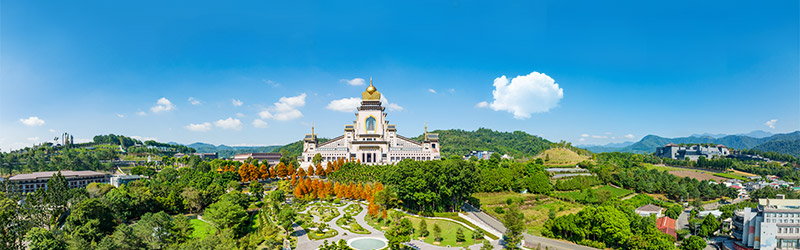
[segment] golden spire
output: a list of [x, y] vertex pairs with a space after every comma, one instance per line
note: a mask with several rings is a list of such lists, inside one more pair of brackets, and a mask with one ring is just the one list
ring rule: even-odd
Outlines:
[[370, 84], [362, 94], [362, 100], [377, 101], [379, 101], [381, 96], [380, 92], [377, 91], [373, 84], [372, 78], [370, 78]]
[[312, 132], [311, 134], [313, 138], [314, 134], [314, 126], [312, 121], [311, 131], [312, 129], [311, 133]]
[[427, 140], [428, 135], [427, 128], [427, 123], [425, 120], [424, 132], [425, 130], [424, 135], [425, 133], [425, 139]]

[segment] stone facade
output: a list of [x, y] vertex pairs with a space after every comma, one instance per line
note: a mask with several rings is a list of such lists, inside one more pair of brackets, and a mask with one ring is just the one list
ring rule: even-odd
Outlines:
[[367, 164], [389, 164], [398, 162], [405, 159], [420, 160], [435, 160], [440, 158], [440, 148], [438, 134], [428, 133], [426, 128], [424, 140], [420, 142], [402, 136], [397, 133], [396, 125], [390, 124], [386, 118], [385, 107], [381, 106], [380, 94], [370, 80], [370, 85], [362, 95], [361, 105], [357, 108], [356, 119], [353, 123], [344, 125], [344, 134], [323, 143], [318, 143], [317, 136], [312, 129], [311, 134], [306, 134], [303, 141], [304, 145], [302, 153], [298, 160], [303, 168], [312, 165], [313, 158], [318, 152], [322, 157], [322, 164], [342, 158]]
[[710, 146], [693, 145], [691, 146], [681, 146], [671, 143], [662, 147], [658, 147], [655, 152], [656, 157], [669, 158], [682, 160], [688, 158], [693, 161], [696, 161], [699, 157], [703, 156], [708, 159], [712, 159], [714, 156], [725, 157], [731, 153], [728, 148], [722, 145]]

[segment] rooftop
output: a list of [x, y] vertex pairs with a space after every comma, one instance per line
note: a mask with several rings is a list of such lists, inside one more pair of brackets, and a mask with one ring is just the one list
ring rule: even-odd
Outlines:
[[[47, 172], [38, 172], [26, 174], [20, 174], [13, 176], [9, 178], [10, 181], [17, 180], [43, 179], [49, 179], [59, 171], [49, 171]], [[106, 175], [106, 174], [93, 171], [72, 171], [66, 170], [68, 171], [61, 171], [62, 176], [66, 178], [70, 178], [87, 176]]]
[[649, 212], [659, 212], [663, 209], [660, 207], [655, 205], [649, 204], [647, 204], [636, 209], [636, 211]]

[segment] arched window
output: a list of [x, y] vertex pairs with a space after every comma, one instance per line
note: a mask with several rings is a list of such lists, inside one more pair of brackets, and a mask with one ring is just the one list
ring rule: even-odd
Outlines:
[[371, 116], [366, 119], [366, 129], [368, 133], [370, 132], [374, 133], [375, 131], [375, 127], [376, 119], [373, 117]]

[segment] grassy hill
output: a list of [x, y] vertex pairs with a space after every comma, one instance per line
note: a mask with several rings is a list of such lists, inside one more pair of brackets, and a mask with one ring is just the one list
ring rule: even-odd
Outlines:
[[585, 160], [589, 159], [590, 157], [585, 155], [581, 155], [571, 150], [564, 148], [552, 148], [548, 149], [536, 156], [538, 158], [546, 159], [545, 164], [548, 165], [573, 165]]

